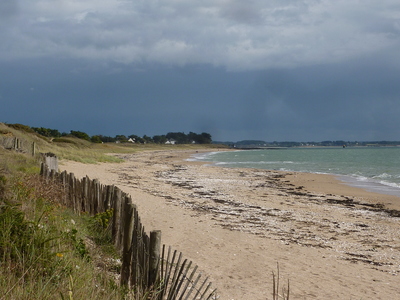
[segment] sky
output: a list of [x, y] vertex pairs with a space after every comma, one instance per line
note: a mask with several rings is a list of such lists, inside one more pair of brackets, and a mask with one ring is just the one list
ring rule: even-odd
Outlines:
[[30, 126], [57, 129], [61, 132], [82, 131], [92, 135], [161, 135], [170, 132], [210, 133], [214, 141], [235, 141], [253, 139], [268, 141], [317, 141], [334, 140], [357, 141], [400, 140], [400, 1], [394, 0], [180, 0], [0, 0], [0, 122], [25, 124]]

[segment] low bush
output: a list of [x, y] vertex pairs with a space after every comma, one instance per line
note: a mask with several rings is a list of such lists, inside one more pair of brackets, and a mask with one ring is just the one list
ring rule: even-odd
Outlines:
[[107, 221], [112, 215], [111, 211], [94, 217], [87, 216], [79, 217], [58, 203], [63, 194], [61, 187], [50, 182], [43, 184], [38, 175], [27, 175], [9, 176], [1, 175], [0, 186], [4, 187], [0, 199], [0, 263], [0, 290], [4, 292], [0, 299], [128, 299], [125, 292], [118, 287], [118, 273], [120, 268], [116, 253], [111, 251], [112, 245], [108, 246], [108, 252], [104, 253], [95, 241], [106, 243], [111, 240], [110, 235], [106, 238], [109, 231]]

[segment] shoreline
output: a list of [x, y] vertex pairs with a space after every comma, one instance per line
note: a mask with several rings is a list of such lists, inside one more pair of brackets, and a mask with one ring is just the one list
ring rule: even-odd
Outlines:
[[[367, 198], [369, 202], [384, 205], [387, 209], [400, 210], [400, 191], [395, 193], [391, 191], [385, 192], [381, 190], [390, 187], [380, 183], [368, 181], [368, 184], [364, 184], [360, 182], [356, 178], [349, 175], [332, 174], [326, 173], [317, 173], [293, 171], [281, 171], [284, 173], [291, 173], [295, 174], [286, 178], [291, 181], [291, 183], [297, 186], [303, 186], [313, 192], [336, 194], [340, 193], [355, 197]], [[190, 162], [197, 162], [221, 168], [226, 168], [211, 161], [191, 159], [195, 154], [191, 154], [185, 159]], [[370, 184], [376, 185], [380, 187], [378, 190], [370, 186]], [[229, 151], [243, 151], [240, 149], [235, 149], [233, 150], [226, 150]], [[247, 168], [245, 169], [266, 170], [270, 169], [263, 169]], [[217, 151], [211, 151], [207, 153], [212, 153]]]
[[[400, 273], [400, 242], [398, 230], [400, 219], [391, 216], [378, 203], [383, 203], [393, 210], [397, 207], [396, 197], [371, 193], [345, 185], [331, 175], [248, 169], [234, 169], [208, 165], [201, 161], [186, 161], [196, 150], [160, 150], [118, 155], [126, 161], [119, 164], [106, 163], [90, 165], [61, 161], [60, 169], [72, 172], [78, 177], [87, 176], [99, 179], [102, 184], [115, 184], [131, 195], [138, 207], [140, 216], [147, 230], [162, 229], [162, 243], [172, 246], [198, 265], [211, 279], [223, 299], [269, 299], [272, 292], [272, 271], [276, 272], [278, 262], [282, 281], [290, 280], [292, 299], [348, 299], [352, 298], [389, 299], [400, 293], [397, 277]], [[216, 149], [201, 150], [196, 152], [211, 152]]]

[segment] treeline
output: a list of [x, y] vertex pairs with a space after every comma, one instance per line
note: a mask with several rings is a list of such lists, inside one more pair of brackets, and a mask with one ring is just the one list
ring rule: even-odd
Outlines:
[[369, 146], [395, 146], [400, 145], [400, 141], [348, 141], [340, 140], [332, 141], [326, 140], [328, 141], [314, 142], [275, 142], [267, 144], [276, 146], [281, 147], [302, 147], [306, 146], [327, 147], [341, 147], [345, 146], [346, 147]]
[[155, 135], [152, 137], [145, 135], [141, 137], [133, 134], [128, 136], [122, 135], [117, 135], [114, 137], [99, 135], [92, 136], [91, 139], [92, 142], [119, 142], [124, 143], [131, 142], [144, 144], [148, 143], [163, 144], [167, 143], [184, 144], [193, 144], [191, 143], [200, 144], [212, 144], [212, 136], [208, 133], [203, 133], [199, 134], [191, 132], [190, 131], [188, 135], [182, 132], [170, 132], [165, 135]]
[[18, 124], [7, 124], [7, 126], [20, 130], [33, 133], [34, 132], [42, 136], [55, 139], [65, 137], [71, 136], [75, 137], [96, 143], [126, 143], [130, 142], [144, 144], [148, 143], [163, 144], [167, 143], [178, 144], [212, 144], [212, 138], [211, 134], [203, 132], [204, 133], [199, 134], [192, 132], [186, 134], [182, 132], [170, 132], [164, 135], [155, 135], [152, 137], [146, 135], [140, 136], [133, 134], [128, 136], [122, 135], [117, 135], [113, 137], [102, 135], [95, 135], [91, 136], [84, 132], [71, 130], [69, 133], [61, 132], [56, 129], [53, 129], [41, 127], [30, 127], [26, 125]]
[[276, 142], [278, 141], [271, 142], [267, 142], [260, 140], [242, 140], [244, 141], [232, 142], [213, 142], [216, 143], [225, 144], [230, 146], [240, 148], [261, 147], [313, 147], [342, 147], [373, 146], [396, 146], [400, 145], [400, 141], [348, 141], [340, 140], [332, 141], [328, 140], [319, 142], [310, 141], [312, 142], [296, 142], [290, 141]]

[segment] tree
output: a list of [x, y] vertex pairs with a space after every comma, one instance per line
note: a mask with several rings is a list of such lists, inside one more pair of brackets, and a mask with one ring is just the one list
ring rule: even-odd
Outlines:
[[56, 129], [52, 129], [40, 127], [31, 127], [35, 132], [43, 136], [48, 137], [57, 137], [55, 138], [61, 137], [61, 133], [57, 130]]
[[199, 143], [202, 144], [211, 144], [212, 142], [212, 138], [211, 134], [203, 132], [203, 134], [202, 132], [199, 138]]
[[70, 135], [75, 136], [75, 137], [89, 141], [90, 141], [90, 139], [89, 135], [84, 132], [79, 131], [75, 131], [71, 130], [70, 133]]
[[143, 138], [144, 142], [147, 143], [153, 143], [153, 139], [150, 137], [146, 135], [144, 135]]
[[91, 137], [91, 141], [94, 143], [102, 143], [101, 137], [98, 135], [93, 136]]
[[154, 143], [159, 144], [165, 144], [167, 141], [167, 139], [165, 135], [156, 135], [152, 137], [154, 138], [153, 139]]
[[122, 142], [127, 142], [128, 140], [128, 138], [124, 135], [116, 135], [115, 138], [117, 141]]
[[114, 142], [117, 140], [113, 137], [100, 135], [97, 135], [101, 141], [101, 142], [105, 143], [109, 143]]

